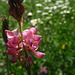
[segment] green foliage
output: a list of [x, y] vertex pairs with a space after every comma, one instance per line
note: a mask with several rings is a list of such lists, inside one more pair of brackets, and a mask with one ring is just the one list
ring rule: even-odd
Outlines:
[[[26, 0], [26, 2], [23, 2], [23, 4], [25, 7], [25, 12], [32, 12], [33, 15], [26, 20], [25, 21], [25, 17], [27, 17], [27, 15], [23, 14], [24, 16], [23, 20], [24, 24], [23, 22], [24, 27], [23, 28], [24, 30], [33, 26], [30, 22], [32, 19], [36, 19], [40, 18], [40, 20], [44, 23], [38, 22], [37, 23], [34, 27], [37, 26], [38, 28], [38, 32], [36, 33], [42, 35], [42, 40], [39, 46], [38, 52], [39, 51], [45, 52], [46, 55], [41, 59], [37, 59], [36, 57], [33, 57], [34, 63], [31, 68], [32, 75], [41, 75], [40, 72], [39, 73], [41, 67], [44, 66], [46, 67], [48, 73], [46, 74], [49, 75], [75, 75], [75, 64], [74, 66], [75, 60], [75, 19], [74, 21], [75, 17], [75, 3], [74, 5], [75, 1], [73, 0], [61, 0], [59, 1], [64, 1], [57, 4], [56, 5], [57, 0], [51, 0], [51, 2], [44, 2], [44, 0]], [[6, 64], [5, 60], [6, 56], [6, 52], [4, 44], [1, 33], [0, 34], [0, 63], [3, 62], [4, 64], [4, 66], [1, 66], [0, 69], [0, 75], [5, 75], [6, 71], [6, 69], [5, 64]], [[11, 74], [14, 73], [14, 75], [26, 75], [26, 70], [23, 68], [17, 68], [22, 65], [20, 63], [18, 60], [15, 64], [11, 63], [10, 64], [10, 72]], [[8, 15], [8, 4], [2, 1], [0, 3], [1, 6], [0, 7], [1, 12], [0, 10], [0, 17], [3, 17], [4, 15]], [[13, 17], [9, 16], [10, 20], [9, 22], [11, 30], [17, 27], [18, 27], [17, 21], [15, 21], [15, 19]], [[35, 5], [39, 3], [43, 5], [40, 7], [38, 7]], [[37, 13], [37, 9], [38, 10], [42, 11], [39, 13]], [[42, 15], [44, 12], [48, 14], [45, 15]], [[45, 9], [45, 7], [49, 7], [49, 9]], [[1, 24], [2, 26], [2, 21], [0, 21], [0, 26]], [[0, 27], [0, 33], [1, 31], [1, 26]], [[69, 2], [66, 2], [67, 1]], [[10, 57], [9, 58], [10, 60]]]

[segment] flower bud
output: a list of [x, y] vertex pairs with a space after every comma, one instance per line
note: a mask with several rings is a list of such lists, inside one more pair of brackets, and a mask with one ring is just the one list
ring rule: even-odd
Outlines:
[[9, 0], [9, 6], [10, 4], [9, 12], [18, 22], [22, 20], [21, 19], [25, 9], [24, 10], [24, 6], [21, 4], [23, 0]]

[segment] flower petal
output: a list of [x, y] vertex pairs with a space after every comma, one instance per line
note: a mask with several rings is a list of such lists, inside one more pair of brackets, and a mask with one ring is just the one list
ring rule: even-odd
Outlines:
[[43, 36], [35, 35], [34, 35], [33, 39], [37, 41], [41, 39], [42, 37]]
[[19, 55], [15, 56], [14, 57], [10, 59], [10, 63], [11, 62], [15, 63], [17, 61], [18, 57], [18, 56]]
[[16, 53], [16, 49], [15, 48], [11, 48], [6, 51], [8, 55], [15, 55]]
[[33, 34], [37, 34], [36, 33], [38, 29], [36, 26], [35, 28], [33, 27], [29, 29]]
[[45, 54], [45, 53], [33, 51], [34, 55], [39, 58], [42, 58]]

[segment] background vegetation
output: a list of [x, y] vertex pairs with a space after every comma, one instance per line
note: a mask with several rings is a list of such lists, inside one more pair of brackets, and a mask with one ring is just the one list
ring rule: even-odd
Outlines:
[[[39, 46], [38, 52], [39, 51], [44, 52], [46, 55], [41, 59], [39, 59], [35, 57], [33, 57], [34, 63], [31, 68], [32, 74], [33, 75], [41, 75], [39, 71], [40, 71], [40, 68], [45, 66], [47, 70], [47, 75], [75, 75], [75, 0], [43, 0], [24, 0], [23, 4], [25, 8], [24, 16], [23, 17], [23, 26], [24, 24], [23, 30], [31, 28], [29, 27], [33, 27], [37, 26], [38, 27], [38, 31], [37, 34], [42, 35], [42, 40]], [[9, 16], [9, 20], [10, 30], [14, 30], [13, 29], [18, 27], [17, 21], [11, 16], [10, 16], [8, 12], [9, 6], [7, 0], [0, 0], [0, 18], [3, 18], [5, 14], [6, 15]], [[0, 64], [2, 63], [5, 65], [1, 66], [0, 67], [0, 75], [6, 75], [6, 51], [2, 36], [2, 20], [0, 20]], [[14, 64], [9, 62], [9, 66], [10, 74], [13, 75], [26, 75], [26, 70], [23, 68], [22, 67], [19, 61], [18, 61]], [[30, 11], [32, 14], [33, 15], [29, 16], [25, 13], [29, 13]], [[31, 24], [31, 20], [33, 20], [35, 19], [37, 20], [32, 22]], [[9, 56], [9, 60], [11, 57], [12, 56]], [[37, 23], [35, 24], [34, 24], [35, 22]]]

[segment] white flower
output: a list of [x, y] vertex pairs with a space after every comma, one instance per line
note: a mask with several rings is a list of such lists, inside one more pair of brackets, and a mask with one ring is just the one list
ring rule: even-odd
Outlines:
[[66, 21], [63, 22], [66, 23]]
[[51, 11], [53, 10], [49, 10], [49, 13], [53, 12]]
[[50, 10], [54, 9], [52, 8], [54, 7], [50, 7]]
[[45, 0], [45, 2], [51, 2], [51, 0]]
[[56, 6], [60, 8], [64, 6], [63, 4], [61, 5]]
[[46, 10], [51, 9], [48, 7], [49, 6], [43, 8]]
[[57, 9], [57, 6], [54, 6], [53, 9]]
[[46, 17], [47, 20], [52, 18], [50, 17]]
[[38, 3], [40, 4], [36, 4], [37, 8], [39, 5], [41, 8], [42, 4]]
[[53, 16], [52, 12], [50, 15]]
[[45, 22], [41, 21], [40, 24], [43, 24]]
[[40, 13], [41, 13], [41, 10], [38, 10], [35, 12]]
[[71, 17], [71, 19], [74, 19], [74, 17]]
[[59, 3], [63, 3], [63, 1], [56, 1], [57, 6]]
[[25, 2], [26, 2], [26, 0], [22, 1]]
[[43, 24], [43, 20], [42, 22], [40, 18], [38, 18], [37, 21], [41, 24]]
[[62, 10], [60, 13], [61, 14], [63, 14]]
[[30, 12], [26, 15], [31, 16], [32, 16], [32, 12]]
[[48, 13], [47, 12], [43, 12], [42, 15], [48, 15]]
[[68, 8], [68, 6], [63, 6], [62, 9]]
[[67, 11], [67, 13], [70, 13], [70, 11]]
[[35, 26], [37, 23], [37, 19], [34, 19], [30, 21], [33, 26]]
[[36, 20], [39, 22], [41, 22], [41, 19], [39, 18]]
[[67, 11], [65, 10], [62, 12], [67, 13]]

